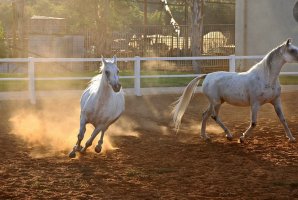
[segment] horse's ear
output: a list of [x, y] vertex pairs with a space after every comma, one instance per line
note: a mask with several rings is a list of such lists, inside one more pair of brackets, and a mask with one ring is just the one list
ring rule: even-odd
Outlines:
[[291, 37], [290, 39], [289, 37], [286, 42], [286, 46], [288, 46], [292, 41]]
[[117, 62], [117, 58], [115, 54], [113, 57], [113, 63], [116, 63]]
[[101, 55], [102, 61], [105, 65], [106, 63], [106, 61], [104, 57], [102, 56], [104, 55]]

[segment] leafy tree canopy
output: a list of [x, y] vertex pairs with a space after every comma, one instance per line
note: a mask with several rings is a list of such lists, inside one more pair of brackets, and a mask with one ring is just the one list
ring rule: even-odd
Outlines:
[[[68, 24], [73, 32], [79, 32], [87, 27], [93, 28], [97, 23], [101, 26], [107, 26], [109, 30], [120, 30], [127, 29], [133, 26], [142, 25], [144, 21], [144, 6], [143, 1], [135, 0], [62, 0], [25, 0], [26, 20], [35, 15], [57, 17], [62, 17], [68, 19]], [[205, 11], [204, 24], [219, 24], [234, 23], [234, 4], [229, 4], [210, 3], [207, 0]], [[155, 2], [149, 0], [147, 18], [149, 25], [169, 25], [170, 19], [163, 7], [160, 0], [156, 0]], [[190, 15], [185, 14], [185, 8], [182, 3], [185, 1], [177, 0], [171, 0], [169, 5], [172, 13], [176, 21], [182, 25], [191, 21], [185, 18]], [[11, 2], [5, 0], [4, 3], [0, 3], [0, 18], [6, 30], [10, 32], [13, 18]], [[175, 6], [174, 4], [180, 4]]]

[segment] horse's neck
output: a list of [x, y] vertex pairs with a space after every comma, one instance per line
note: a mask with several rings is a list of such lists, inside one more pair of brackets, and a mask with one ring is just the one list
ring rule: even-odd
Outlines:
[[285, 63], [284, 59], [283, 59], [281, 54], [279, 53], [279, 49], [275, 49], [275, 50], [267, 54], [264, 58], [257, 66], [255, 69], [260, 76], [263, 76], [267, 83], [270, 87], [273, 87], [277, 80], [280, 73], [282, 67]]
[[112, 90], [109, 85], [105, 77], [101, 77], [99, 88], [98, 87], [97, 93], [96, 95], [99, 101], [103, 101], [103, 100], [108, 98], [110, 95], [112, 91]]
[[281, 53], [280, 54], [280, 49], [276, 49], [275, 51], [268, 55], [267, 66], [270, 72], [273, 77], [278, 77], [280, 73], [282, 67], [286, 62], [283, 57]]
[[97, 93], [100, 97], [101, 96], [105, 95], [105, 96], [110, 94], [112, 91], [111, 86], [110, 88], [108, 81], [104, 78], [106, 77], [101, 77], [100, 83]]

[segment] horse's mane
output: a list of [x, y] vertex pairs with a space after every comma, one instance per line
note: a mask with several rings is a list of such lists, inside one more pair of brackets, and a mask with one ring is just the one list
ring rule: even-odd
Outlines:
[[89, 91], [94, 92], [98, 91], [100, 84], [102, 76], [102, 74], [99, 74], [95, 76], [89, 81], [88, 88], [87, 86], [86, 90], [91, 90]]
[[281, 45], [277, 47], [268, 52], [261, 61], [248, 70], [249, 71], [251, 71], [260, 67], [263, 66], [267, 68], [268, 68], [269, 72], [271, 69], [271, 67], [273, 59], [279, 56], [281, 56], [280, 52], [280, 48], [284, 45]]
[[265, 60], [266, 58], [266, 64], [269, 69], [271, 69], [271, 67], [273, 59], [279, 56], [281, 56], [280, 49], [283, 45], [281, 45], [277, 47], [272, 50], [268, 53], [267, 54], [264, 58]]
[[263, 73], [268, 77], [266, 78], [268, 82], [266, 86], [271, 87], [272, 83], [277, 79], [273, 79], [274, 77], [275, 76], [271, 76], [272, 66], [274, 62], [274, 58], [275, 59], [282, 56], [280, 49], [282, 48], [284, 44], [281, 45], [273, 49], [266, 54], [263, 59], [247, 71], [249, 72], [254, 71], [258, 72]]

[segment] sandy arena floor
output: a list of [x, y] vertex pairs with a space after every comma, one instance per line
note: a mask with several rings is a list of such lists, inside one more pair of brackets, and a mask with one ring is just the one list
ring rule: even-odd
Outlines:
[[[223, 132], [212, 120], [208, 121], [208, 132], [213, 139], [209, 144], [199, 138], [201, 114], [207, 106], [207, 100], [202, 94], [196, 94], [192, 100], [188, 110], [183, 119], [180, 131], [177, 135], [171, 126], [170, 110], [169, 105], [177, 99], [178, 95], [157, 95], [138, 97], [132, 96], [126, 97], [126, 113], [108, 130], [103, 153], [97, 155], [92, 146], [85, 155], [78, 155], [76, 159], [68, 159], [68, 153], [75, 143], [79, 121], [79, 100], [47, 100], [39, 101], [36, 107], [31, 107], [28, 103], [20, 101], [1, 101], [0, 106], [1, 119], [0, 124], [0, 153], [2, 157], [0, 168], [0, 199], [183, 199], [298, 199], [298, 143], [288, 143], [283, 129], [271, 105], [266, 105], [261, 108], [258, 117], [258, 123], [253, 136], [247, 140], [245, 144], [239, 144], [237, 140], [241, 134], [249, 125], [249, 109], [223, 104], [220, 114], [222, 120], [236, 137], [230, 142], [225, 139]], [[294, 136], [298, 139], [298, 93], [282, 93], [282, 100], [286, 118]], [[92, 126], [87, 131], [85, 138], [90, 137]]]

